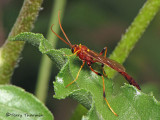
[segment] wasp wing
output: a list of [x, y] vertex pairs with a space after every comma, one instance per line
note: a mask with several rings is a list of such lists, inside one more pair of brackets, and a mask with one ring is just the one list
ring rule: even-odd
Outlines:
[[97, 53], [91, 50], [87, 51], [84, 51], [84, 55], [85, 53], [86, 55], [92, 57], [90, 58], [94, 58], [92, 59], [96, 61], [94, 62], [99, 62], [110, 67], [115, 70], [119, 72], [125, 72], [125, 68], [119, 63], [111, 59], [105, 57], [101, 55], [100, 55]]
[[98, 54], [99, 53], [92, 52], [94, 51], [88, 50], [90, 51], [84, 51], [84, 55], [85, 54], [92, 58], [95, 62], [99, 62], [108, 66], [117, 71], [123, 76], [124, 76], [127, 81], [132, 85], [136, 87], [140, 90], [142, 89], [140, 87], [136, 82], [130, 75], [125, 72], [125, 69], [122, 65], [115, 61], [110, 59]]

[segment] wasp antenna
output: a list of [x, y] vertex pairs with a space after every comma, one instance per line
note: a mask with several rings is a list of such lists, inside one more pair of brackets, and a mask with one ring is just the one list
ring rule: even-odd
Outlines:
[[56, 33], [54, 31], [52, 28], [54, 24], [52, 24], [51, 29], [52, 32], [60, 39], [64, 42], [71, 47], [72, 46], [61, 37]]
[[70, 41], [64, 31], [61, 24], [60, 19], [60, 15], [59, 17], [60, 13], [60, 10], [58, 13], [58, 17], [60, 28], [64, 35], [71, 47], [72, 45], [70, 42]]

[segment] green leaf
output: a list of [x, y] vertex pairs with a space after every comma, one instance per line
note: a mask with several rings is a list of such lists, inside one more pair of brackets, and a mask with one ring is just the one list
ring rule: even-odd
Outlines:
[[147, 84], [143, 84], [141, 87], [143, 92], [151, 95], [154, 95], [157, 100], [160, 100], [160, 89], [158, 85], [159, 84], [148, 83]]
[[17, 87], [10, 85], [0, 85], [0, 119], [3, 120], [27, 120], [25, 119], [30, 120], [53, 120], [53, 117], [50, 111], [45, 107], [43, 103], [42, 103], [36, 98], [31, 94], [18, 87]]
[[81, 120], [82, 116], [84, 116], [88, 111], [85, 107], [80, 104], [78, 104], [70, 120]]
[[36, 33], [26, 32], [22, 32], [24, 33], [21, 33], [14, 37], [10, 37], [9, 40], [12, 41], [26, 41], [33, 45], [34, 46], [39, 47], [40, 52], [44, 53], [42, 54], [47, 54], [51, 59], [51, 60], [55, 61], [55, 62], [59, 69], [64, 65], [66, 60], [65, 59], [64, 55], [62, 54], [65, 54], [61, 52], [63, 51], [53, 49], [52, 45], [51, 45], [47, 39], [45, 39], [43, 35], [38, 33], [34, 34]]
[[[89, 120], [96, 120], [100, 119], [109, 120], [115, 119], [113, 120], [134, 120], [132, 119], [139, 120], [146, 120], [150, 119], [155, 120], [159, 120], [160, 118], [160, 102], [155, 99], [154, 96], [145, 94], [138, 90], [133, 86], [126, 84], [125, 86], [121, 87], [118, 93], [115, 93], [113, 88], [114, 88], [112, 80], [110, 79], [105, 78], [106, 97], [110, 104], [112, 108], [119, 116], [117, 117], [111, 112], [103, 98], [102, 78], [98, 76], [94, 73], [86, 66], [81, 71], [77, 81], [71, 85], [67, 88], [64, 87], [70, 83], [70, 82], [74, 80], [82, 63], [76, 56], [67, 56], [65, 55], [70, 55], [72, 54], [70, 50], [69, 49], [65, 49], [57, 50], [53, 49], [48, 41], [42, 37], [43, 38], [40, 42], [40, 44], [39, 48], [41, 52], [48, 55], [52, 60], [56, 60], [57, 65], [62, 69], [60, 71], [56, 78], [56, 82], [54, 82], [54, 85], [55, 93], [54, 97], [58, 99], [63, 99], [67, 97], [70, 97], [76, 100], [88, 109], [89, 109], [88, 114], [82, 117], [82, 119]], [[98, 70], [98, 66], [101, 67], [100, 65], [96, 64], [95, 63], [94, 69]], [[35, 37], [31, 35], [36, 35], [38, 34], [31, 34], [30, 38]]]
[[[55, 93], [56, 93], [54, 97], [59, 99], [63, 99], [66, 97], [70, 97], [77, 100], [80, 103], [90, 110], [88, 119], [92, 119], [95, 118], [95, 114], [98, 119], [104, 118], [103, 119], [107, 120], [116, 119], [122, 120], [123, 119], [132, 120], [133, 118], [137, 120], [140, 119], [160, 119], [160, 102], [159, 102], [152, 96], [142, 93], [134, 87], [128, 84], [121, 88], [119, 93], [113, 96], [112, 81], [105, 78], [106, 97], [114, 111], [120, 116], [116, 117], [109, 109], [103, 98], [102, 82], [102, 78], [93, 73], [86, 65], [80, 73], [78, 80], [67, 88], [64, 87], [72, 81], [73, 81], [76, 76], [81, 64], [81, 63], [77, 58], [73, 57], [69, 57], [68, 60], [67, 64], [62, 68], [60, 72], [56, 78], [56, 82], [54, 84], [55, 89]], [[68, 53], [65, 49], [66, 53], [64, 54], [68, 54]]]

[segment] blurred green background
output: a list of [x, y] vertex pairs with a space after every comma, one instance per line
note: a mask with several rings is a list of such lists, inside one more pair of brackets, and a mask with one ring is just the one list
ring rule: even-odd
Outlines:
[[[114, 0], [68, 0], [67, 3], [64, 14], [62, 25], [72, 44], [84, 44], [91, 49], [98, 52], [106, 46], [108, 47], [108, 51], [107, 56], [112, 52], [126, 30], [131, 23], [146, 0], [120, 0], [122, 1]], [[135, 78], [136, 81], [141, 85], [142, 91], [150, 94], [154, 94], [157, 100], [160, 100], [160, 34], [160, 13], [158, 13], [149, 26], [142, 37], [140, 39], [124, 64], [125, 67], [128, 73]], [[21, 56], [19, 64], [15, 70], [14, 74], [12, 78], [12, 84], [19, 86], [23, 88], [29, 92], [34, 93], [40, 63], [41, 55], [37, 48], [34, 47], [29, 44], [26, 44]], [[3, 44], [9, 33], [17, 17], [23, 3], [23, 0], [0, 0], [0, 46]], [[47, 101], [46, 105], [51, 111], [54, 115], [55, 119], [62, 120], [65, 115], [66, 120], [69, 119], [75, 108], [77, 103], [74, 101], [69, 99], [61, 100], [57, 100], [53, 99], [53, 81], [59, 70], [58, 70], [54, 64], [52, 70], [52, 75], [50, 79], [49, 89], [48, 94]], [[52, 7], [52, 3], [55, 0], [45, 0], [42, 6], [43, 8], [40, 13], [34, 27], [33, 32], [42, 33], [45, 37], [49, 27], [49, 23], [51, 15]], [[126, 82], [124, 78], [119, 75], [114, 78], [115, 86], [120, 87]], [[59, 48], [69, 47], [59, 40], [56, 47]], [[58, 18], [58, 12], [57, 15]]]

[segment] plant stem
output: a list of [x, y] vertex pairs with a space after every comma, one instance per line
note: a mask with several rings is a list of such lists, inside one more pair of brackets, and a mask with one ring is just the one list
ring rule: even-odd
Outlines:
[[[22, 50], [23, 50], [23, 45], [24, 47], [25, 42], [20, 41], [12, 42], [7, 39], [5, 43], [0, 49], [0, 84], [6, 84], [10, 83], [10, 79], [13, 73], [14, 69], [17, 65], [19, 61], [19, 56]], [[8, 37], [13, 37], [18, 34], [22, 32], [30, 31], [33, 27], [33, 25], [37, 17], [42, 4], [43, 0], [25, 0], [22, 7], [19, 15]]]
[[[38, 98], [43, 102], [45, 103], [46, 99], [47, 92], [48, 90], [48, 86], [50, 78], [52, 63], [52, 61], [45, 55], [43, 55], [42, 58], [39, 71], [37, 83], [36, 89], [35, 93], [37, 97]], [[57, 37], [51, 32], [50, 27], [53, 24], [55, 24], [53, 28], [56, 33], [58, 33], [60, 29], [59, 30], [58, 17], [58, 12], [60, 9], [61, 15], [62, 16], [63, 16], [64, 10], [66, 4], [66, 0], [55, 0], [55, 3], [53, 3], [53, 7], [51, 19], [49, 26], [48, 35], [47, 34], [47, 38], [52, 44], [54, 49], [56, 47], [57, 39]]]
[[[122, 64], [126, 59], [133, 48], [148, 26], [156, 14], [157, 14], [160, 7], [160, 0], [147, 0], [146, 2], [130, 26], [126, 31], [125, 35], [123, 36], [115, 49], [111, 55], [110, 54], [110, 59], [113, 59], [117, 61]], [[113, 70], [109, 68], [110, 69], [106, 69], [105, 72], [108, 73], [108, 77], [111, 78], [113, 78], [116, 72]]]

